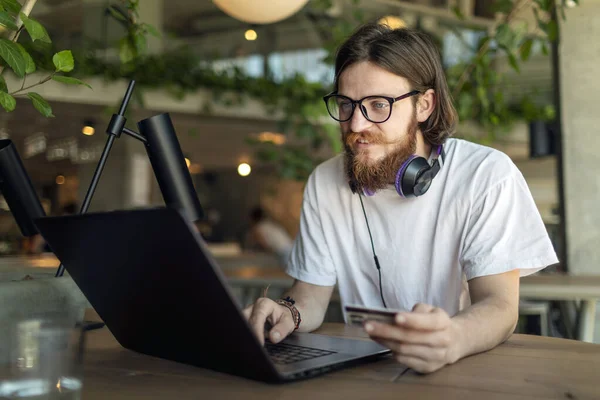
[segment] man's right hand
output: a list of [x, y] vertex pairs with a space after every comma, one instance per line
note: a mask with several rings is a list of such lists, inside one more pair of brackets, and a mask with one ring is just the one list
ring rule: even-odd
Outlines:
[[265, 325], [267, 321], [272, 327], [268, 333], [269, 340], [274, 343], [278, 343], [294, 331], [295, 327], [295, 322], [289, 309], [266, 297], [260, 297], [254, 304], [249, 306], [243, 310], [244, 315], [247, 319], [252, 329], [263, 346], [265, 339]]

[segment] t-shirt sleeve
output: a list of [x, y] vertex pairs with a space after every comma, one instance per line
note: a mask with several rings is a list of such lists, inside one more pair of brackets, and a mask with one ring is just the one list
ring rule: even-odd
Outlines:
[[300, 220], [299, 231], [295, 239], [290, 256], [286, 265], [286, 272], [295, 279], [312, 284], [322, 286], [334, 286], [336, 283], [336, 272], [325, 237], [321, 220], [316, 202], [316, 188], [314, 176], [308, 180], [304, 193]]
[[541, 217], [524, 178], [516, 166], [512, 166], [510, 175], [495, 184], [473, 201], [469, 217], [461, 254], [461, 261], [467, 280], [482, 276], [497, 274], [519, 269], [521, 276], [529, 275], [558, 262], [557, 257]]

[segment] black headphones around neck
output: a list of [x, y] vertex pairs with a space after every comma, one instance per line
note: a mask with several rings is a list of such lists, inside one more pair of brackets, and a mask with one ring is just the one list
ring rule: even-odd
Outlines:
[[[436, 176], [445, 160], [445, 153], [442, 145], [438, 145], [433, 158], [433, 163], [430, 165], [427, 159], [421, 156], [413, 155], [406, 160], [399, 168], [395, 180], [395, 187], [398, 194], [404, 198], [421, 196], [428, 191], [435, 176]], [[350, 181], [349, 184], [352, 193], [358, 193], [368, 232], [375, 264], [378, 271], [379, 279], [379, 289], [382, 302], [384, 307], [387, 308], [383, 293], [382, 285], [381, 268], [375, 251], [374, 244], [367, 217], [362, 198], [362, 194], [357, 189], [356, 182]], [[365, 190], [365, 194], [370, 196], [375, 193]]]
[[[445, 155], [443, 145], [438, 145], [433, 157], [433, 161], [431, 165], [426, 158], [415, 155], [410, 156], [400, 167], [397, 172], [394, 184], [397, 192], [401, 197], [405, 198], [422, 196], [428, 191], [434, 178], [439, 171], [444, 161]], [[352, 192], [357, 194], [357, 184], [350, 180], [349, 185]], [[370, 196], [375, 193], [365, 189], [365, 194]]]

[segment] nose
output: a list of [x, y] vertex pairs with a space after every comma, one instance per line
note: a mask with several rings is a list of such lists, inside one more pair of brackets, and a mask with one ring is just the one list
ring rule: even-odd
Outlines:
[[351, 131], [354, 132], [360, 132], [365, 130], [369, 128], [373, 123], [367, 120], [359, 108], [363, 105], [357, 105], [355, 109], [351, 119], [349, 122]]

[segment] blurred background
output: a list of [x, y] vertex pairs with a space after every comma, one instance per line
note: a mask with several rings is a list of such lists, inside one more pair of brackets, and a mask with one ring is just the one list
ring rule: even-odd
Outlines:
[[[164, 112], [171, 114], [197, 193], [206, 215], [199, 228], [216, 252], [232, 255], [266, 251], [257, 226], [256, 207], [271, 224], [261, 235], [274, 235], [282, 249], [297, 233], [304, 182], [316, 164], [341, 151], [338, 127], [328, 116], [321, 97], [331, 90], [334, 50], [361, 23], [376, 20], [395, 27], [416, 27], [429, 33], [436, 39], [461, 122], [456, 136], [499, 149], [509, 155], [523, 173], [561, 261], [549, 270], [574, 274], [600, 274], [598, 193], [600, 188], [596, 148], [600, 118], [600, 79], [598, 72], [600, 27], [591, 22], [600, 15], [600, 0], [290, 0], [285, 2], [232, 0], [21, 0], [18, 4], [29, 8], [23, 30], [15, 41], [15, 27], [5, 21], [16, 1], [3, 0], [0, 17], [5, 39], [0, 44], [4, 80], [0, 81], [0, 137], [13, 140], [49, 216], [78, 212], [107, 138], [105, 131], [112, 114], [116, 113], [130, 79], [137, 80], [133, 99], [127, 111], [127, 127], [137, 132], [136, 121]], [[164, 204], [142, 143], [126, 135], [116, 140], [89, 211], [137, 208]], [[23, 238], [0, 196], [0, 254], [10, 256], [48, 252], [41, 238]], [[21, 44], [16, 51], [9, 42]]]

